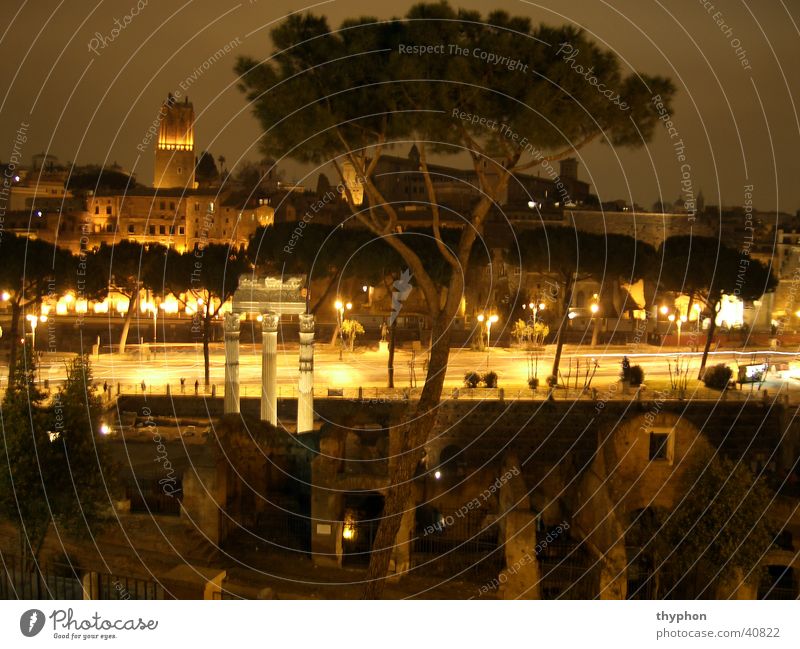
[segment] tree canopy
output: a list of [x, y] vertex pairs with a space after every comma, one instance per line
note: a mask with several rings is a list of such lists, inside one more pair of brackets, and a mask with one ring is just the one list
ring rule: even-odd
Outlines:
[[[353, 216], [399, 254], [425, 299], [433, 328], [427, 375], [415, 413], [409, 413], [399, 461], [392, 463], [389, 489], [371, 560], [366, 596], [380, 595], [403, 511], [412, 496], [407, 476], [413, 475], [441, 397], [453, 322], [460, 307], [474, 242], [482, 236], [487, 216], [503, 195], [514, 173], [566, 157], [595, 139], [617, 146], [641, 146], [652, 136], [659, 119], [650, 99], [657, 94], [669, 111], [674, 88], [668, 79], [625, 71], [615, 54], [598, 46], [582, 32], [571, 27], [534, 26], [529, 19], [495, 11], [486, 16], [441, 2], [415, 4], [403, 18], [381, 21], [371, 17], [348, 18], [333, 32], [324, 16], [292, 14], [270, 32], [275, 51], [263, 62], [242, 56], [236, 66], [241, 88], [264, 130], [260, 142], [267, 157], [331, 165], [337, 172]], [[447, 280], [440, 284], [414, 246], [404, 238], [397, 206], [384, 198], [374, 177], [380, 157], [392, 147], [412, 142], [416, 144], [429, 207], [434, 247], [451, 271]], [[463, 216], [464, 224], [450, 246], [440, 228], [440, 202], [427, 163], [429, 152], [458, 155], [469, 161], [476, 178], [476, 200]], [[617, 92], [627, 111], [599, 91], [600, 84]], [[364, 203], [354, 197], [353, 173], [364, 194]]]

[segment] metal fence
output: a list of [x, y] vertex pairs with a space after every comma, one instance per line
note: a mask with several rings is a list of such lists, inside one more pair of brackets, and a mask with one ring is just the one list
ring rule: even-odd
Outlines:
[[419, 526], [412, 548], [412, 559], [415, 566], [425, 565], [425, 572], [449, 576], [458, 575], [464, 578], [486, 580], [495, 577], [504, 565], [504, 551], [499, 545], [499, 528], [496, 522], [484, 527], [486, 513], [479, 510], [471, 510], [462, 517], [447, 518], [448, 524], [432, 528]]
[[4, 555], [0, 568], [0, 599], [5, 600], [19, 599], [38, 600], [60, 600], [75, 599], [80, 600], [84, 598], [84, 591], [79, 571], [72, 569], [68, 566], [56, 565], [47, 566], [31, 571], [23, 570], [17, 561]]
[[[739, 402], [753, 401], [770, 403], [776, 399], [788, 405], [800, 405], [800, 393], [794, 394], [785, 389], [771, 390], [730, 389], [723, 392], [703, 387], [686, 390], [659, 390], [630, 388], [625, 393], [621, 388], [612, 392], [605, 386], [598, 388], [540, 388], [535, 390], [521, 387], [480, 388], [446, 387], [442, 394], [443, 400], [542, 401], [548, 400], [565, 401], [628, 401], [637, 400], [704, 401], [715, 402], [726, 401]], [[313, 388], [314, 399], [333, 399], [363, 403], [387, 403], [419, 400], [423, 388], [351, 387], [337, 387], [325, 385], [318, 385]], [[196, 396], [210, 398], [223, 398], [225, 385], [215, 384], [200, 387], [196, 392], [193, 387], [182, 390], [170, 385], [147, 385], [144, 392], [140, 385], [119, 383], [110, 387], [114, 393], [127, 396]], [[297, 386], [292, 384], [279, 384], [277, 397], [281, 399], [297, 399], [299, 392]], [[240, 397], [261, 398], [261, 385], [241, 385]]]
[[103, 573], [99, 573], [97, 577], [97, 591], [93, 594], [93, 598], [99, 600], [161, 600], [165, 599], [164, 589], [161, 585], [153, 581]]

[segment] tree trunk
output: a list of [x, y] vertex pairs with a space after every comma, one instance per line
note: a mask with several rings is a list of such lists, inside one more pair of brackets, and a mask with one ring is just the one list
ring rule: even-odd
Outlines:
[[207, 311], [204, 317], [203, 342], [204, 368], [204, 382], [207, 388], [210, 384], [210, 353], [209, 348], [210, 338], [211, 320], [210, 311]]
[[719, 309], [719, 299], [713, 303], [712, 313], [709, 325], [708, 332], [705, 344], [698, 375], [698, 380], [702, 379], [707, 361], [708, 356], [716, 327], [716, 319]]
[[424, 446], [435, 423], [449, 357], [452, 320], [444, 311], [434, 321], [428, 371], [419, 402], [402, 435], [401, 446], [394, 460], [390, 460], [389, 483], [382, 515], [371, 553], [367, 582], [364, 594], [367, 599], [379, 599], [383, 591], [390, 560], [404, 511], [412, 505], [413, 481], [416, 469], [424, 453]]
[[316, 314], [318, 310], [326, 301], [333, 287], [340, 285], [339, 279], [341, 275], [342, 269], [333, 274], [324, 292], [316, 302], [310, 309], [310, 313], [317, 315]]
[[120, 337], [119, 352], [121, 354], [125, 353], [126, 344], [132, 319], [138, 307], [139, 297], [139, 291], [137, 288], [133, 293], [129, 300], [129, 306], [127, 310]]
[[591, 347], [596, 347], [598, 342], [600, 327], [600, 318], [596, 315], [593, 319], [593, 330], [591, 342]]
[[19, 300], [15, 300], [12, 304], [12, 311], [9, 335], [9, 356], [8, 379], [8, 387], [12, 384], [14, 375], [17, 353], [19, 342], [19, 323], [21, 312], [21, 306]]
[[392, 323], [391, 328], [389, 344], [388, 373], [388, 388], [394, 388], [394, 360], [396, 337], [396, 318]]
[[572, 280], [568, 279], [565, 283], [564, 297], [562, 303], [562, 315], [556, 335], [556, 351], [552, 369], [551, 376], [555, 377], [556, 382], [558, 379], [558, 373], [563, 346], [563, 334], [569, 320], [569, 309], [571, 298], [571, 288]]

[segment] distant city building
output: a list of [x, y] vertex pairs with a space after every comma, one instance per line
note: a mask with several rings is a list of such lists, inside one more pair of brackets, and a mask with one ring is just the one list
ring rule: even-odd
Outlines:
[[158, 139], [156, 143], [153, 186], [158, 189], [171, 188], [195, 189], [195, 169], [194, 116], [193, 106], [188, 100], [188, 96], [180, 103], [171, 93], [162, 106], [160, 113], [160, 126]]

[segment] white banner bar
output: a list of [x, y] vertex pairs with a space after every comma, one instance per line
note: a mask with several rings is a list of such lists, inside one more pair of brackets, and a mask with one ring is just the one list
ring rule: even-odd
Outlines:
[[690, 646], [747, 647], [799, 647], [798, 621], [800, 608], [797, 601], [630, 601], [618, 602], [596, 601], [380, 601], [131, 601], [89, 601], [61, 602], [39, 601], [0, 601], [0, 636], [7, 647], [86, 646], [96, 642], [110, 647], [277, 647], [294, 649], [327, 647], [347, 649], [358, 646], [405, 649], [417, 646], [486, 649], [516, 643], [530, 648], [544, 646], [605, 648]]

